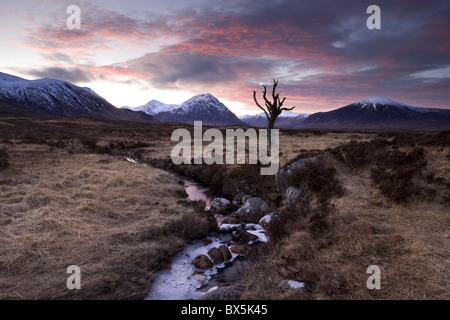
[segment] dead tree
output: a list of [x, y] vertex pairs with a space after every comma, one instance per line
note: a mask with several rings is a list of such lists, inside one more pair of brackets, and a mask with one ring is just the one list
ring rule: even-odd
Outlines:
[[289, 108], [282, 107], [286, 97], [280, 100], [279, 93], [276, 93], [276, 88], [278, 84], [278, 80], [273, 79], [274, 85], [273, 83], [272, 96], [273, 101], [269, 101], [267, 97], [267, 89], [266, 85], [263, 85], [264, 90], [263, 93], [263, 98], [265, 102], [265, 109], [260, 105], [257, 100], [255, 91], [253, 91], [253, 97], [256, 104], [259, 108], [263, 110], [265, 114], [268, 121], [268, 126], [269, 134], [270, 136], [271, 131], [274, 127], [275, 122], [278, 116], [284, 111], [289, 111], [295, 108], [296, 106]]

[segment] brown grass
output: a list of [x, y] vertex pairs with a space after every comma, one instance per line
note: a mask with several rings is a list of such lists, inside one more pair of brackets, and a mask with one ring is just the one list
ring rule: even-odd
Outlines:
[[[0, 299], [142, 299], [147, 293], [156, 271], [167, 266], [171, 259], [189, 240], [202, 237], [212, 229], [212, 217], [201, 212], [197, 204], [189, 204], [184, 199], [184, 191], [175, 174], [160, 169], [167, 169], [193, 176], [212, 186], [223, 195], [229, 196], [240, 191], [260, 196], [275, 207], [281, 206], [281, 195], [277, 193], [270, 178], [260, 178], [258, 166], [204, 166], [170, 167], [171, 133], [176, 128], [191, 126], [176, 124], [141, 124], [81, 119], [37, 120], [22, 118], [2, 118], [0, 148], [6, 147], [9, 165], [0, 174]], [[270, 228], [272, 239], [260, 261], [243, 279], [245, 286], [244, 299], [449, 299], [450, 286], [448, 192], [450, 185], [450, 150], [448, 133], [432, 134], [390, 134], [367, 132], [317, 132], [282, 130], [280, 138], [281, 166], [299, 157], [319, 155], [323, 163], [307, 172], [299, 172], [300, 186], [308, 189], [298, 202], [290, 207], [279, 207], [281, 221]], [[373, 154], [379, 152], [378, 143], [368, 143], [377, 138], [386, 139], [383, 143], [390, 155], [409, 154], [416, 148], [424, 148], [426, 165], [411, 173], [409, 181], [419, 192], [405, 202], [395, 203], [373, 179], [373, 168], [383, 169], [382, 162], [376, 163]], [[73, 264], [80, 266], [82, 273], [82, 289], [69, 291], [66, 287], [67, 267]], [[381, 290], [366, 289], [367, 267], [373, 263], [381, 268]], [[280, 289], [278, 285], [284, 278], [306, 282], [307, 290], [298, 292]], [[123, 156], [133, 157], [160, 168], [125, 162]], [[344, 147], [351, 139], [362, 145]], [[399, 165], [387, 169], [394, 174], [403, 166]], [[327, 179], [334, 181], [326, 187]]]
[[[421, 187], [425, 184], [436, 189], [437, 195], [431, 199], [426, 197], [412, 197], [407, 204], [398, 204], [383, 195], [371, 179], [370, 167], [355, 168], [329, 158], [338, 172], [338, 178], [345, 191], [344, 196], [332, 198], [331, 214], [321, 214], [322, 208], [313, 202], [308, 202], [302, 197], [296, 207], [284, 208], [281, 215], [285, 218], [284, 236], [278, 235], [270, 245], [269, 252], [252, 271], [248, 272], [244, 281], [247, 287], [242, 299], [449, 299], [450, 277], [450, 252], [449, 241], [450, 220], [445, 194], [449, 190], [444, 182], [449, 180], [449, 167], [446, 155], [449, 147], [427, 147], [426, 157], [427, 165], [424, 170], [442, 178], [428, 184], [419, 177], [414, 177], [414, 183]], [[369, 275], [366, 271], [369, 265], [378, 265], [381, 269], [381, 290], [368, 290], [365, 284]], [[300, 292], [280, 289], [278, 285], [284, 278], [305, 282], [307, 289]], [[317, 216], [325, 218], [320, 221], [323, 227], [320, 233], [313, 227]], [[406, 151], [411, 152], [416, 145], [402, 148]]]
[[[196, 237], [201, 237], [210, 231], [210, 222], [207, 217], [200, 214], [184, 200], [184, 189], [176, 176], [148, 166], [129, 163], [119, 158], [90, 154], [42, 153], [34, 159], [27, 155], [32, 146], [19, 144], [12, 151], [12, 167], [3, 173], [0, 189], [0, 273], [1, 299], [124, 299], [143, 298], [147, 294], [155, 272], [168, 265], [171, 257], [183, 247], [185, 242]], [[71, 264], [79, 265], [82, 273], [82, 289], [69, 291], [66, 287], [66, 268]]]

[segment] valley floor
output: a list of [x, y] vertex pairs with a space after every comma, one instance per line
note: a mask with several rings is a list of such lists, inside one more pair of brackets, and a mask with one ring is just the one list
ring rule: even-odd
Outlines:
[[[169, 265], [171, 258], [193, 239], [200, 239], [212, 230], [211, 217], [195, 204], [187, 202], [183, 185], [174, 170], [210, 185], [217, 194], [229, 198], [238, 191], [260, 197], [271, 205], [271, 210], [279, 211], [281, 218], [261, 259], [242, 279], [245, 289], [241, 298], [248, 299], [449, 299], [450, 285], [450, 226], [448, 189], [450, 185], [450, 146], [448, 133], [439, 136], [442, 141], [426, 143], [427, 134], [406, 135], [405, 141], [424, 141], [420, 147], [425, 149], [426, 167], [412, 179], [418, 192], [404, 202], [393, 201], [374, 181], [373, 168], [384, 174], [379, 163], [371, 163], [353, 167], [349, 152], [339, 148], [351, 140], [365, 142], [380, 138], [390, 142], [397, 135], [371, 132], [334, 132], [282, 130], [280, 137], [281, 166], [297, 158], [315, 156], [326, 165], [335, 168], [334, 177], [343, 190], [323, 198], [325, 193], [308, 191], [293, 205], [286, 205], [283, 194], [277, 192], [274, 177], [260, 177], [253, 168], [196, 166], [176, 168], [170, 165], [171, 133], [181, 124], [146, 124], [80, 119], [46, 120], [0, 117], [0, 205], [0, 299], [144, 299], [156, 272]], [[67, 290], [67, 268], [70, 264], [79, 266], [82, 273], [82, 290]], [[381, 270], [381, 290], [369, 290], [366, 285], [369, 265], [378, 265]], [[281, 289], [278, 284], [286, 278], [306, 283], [306, 290], [296, 291]], [[390, 155], [395, 150], [411, 152], [419, 146], [401, 142], [387, 146]], [[142, 161], [135, 165], [125, 160], [125, 155]], [[371, 150], [373, 158], [380, 151]], [[388, 174], [396, 174], [394, 166]], [[304, 183], [300, 175], [297, 183]]]

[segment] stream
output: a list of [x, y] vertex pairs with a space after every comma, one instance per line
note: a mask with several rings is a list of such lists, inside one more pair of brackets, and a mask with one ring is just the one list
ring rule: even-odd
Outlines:
[[[216, 219], [220, 228], [223, 230], [206, 237], [212, 241], [208, 244], [204, 240], [198, 240], [189, 244], [173, 258], [170, 268], [158, 272], [146, 300], [196, 300], [201, 298], [207, 291], [216, 289], [218, 285], [227, 282], [235, 282], [239, 280], [244, 272], [254, 264], [254, 260], [240, 254], [231, 253], [232, 256], [230, 260], [219, 264], [214, 264], [213, 268], [204, 270], [197, 269], [194, 265], [191, 264], [194, 258], [201, 254], [208, 255], [207, 252], [214, 247], [218, 247], [223, 244], [230, 246], [232, 243], [232, 232], [226, 225], [222, 225], [223, 216], [216, 214]], [[205, 202], [206, 206], [205, 210], [209, 210], [212, 199], [209, 193], [209, 189], [196, 182], [185, 180], [184, 185], [189, 200], [194, 201], [201, 200]], [[249, 231], [259, 236], [261, 242], [266, 242], [267, 238], [260, 227], [251, 223], [252, 228], [259, 227], [255, 230]], [[253, 246], [252, 251], [258, 250], [258, 246]]]

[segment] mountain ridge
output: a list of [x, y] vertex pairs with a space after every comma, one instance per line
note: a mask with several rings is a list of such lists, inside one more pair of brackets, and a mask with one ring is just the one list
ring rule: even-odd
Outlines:
[[[275, 123], [275, 128], [282, 128], [289, 129], [294, 127], [300, 123], [310, 115], [305, 113], [297, 113], [290, 111], [283, 111], [278, 117]], [[239, 117], [240, 120], [249, 125], [255, 127], [261, 127], [265, 128], [268, 124], [266, 116], [264, 112], [253, 115], [244, 115]]]
[[380, 96], [374, 96], [350, 104], [343, 107], [326, 112], [319, 112], [311, 115], [295, 127], [297, 129], [338, 129], [363, 130], [368, 129], [372, 130], [376, 129], [391, 130], [445, 130], [450, 129], [450, 110], [444, 109], [418, 107], [412, 106]]
[[201, 121], [206, 125], [246, 125], [241, 120], [213, 95], [208, 93], [209, 94], [201, 94], [194, 96], [178, 105], [174, 104], [165, 104], [156, 100], [151, 100], [146, 104], [135, 108], [127, 107], [121, 107], [136, 111], [142, 111], [155, 117], [159, 120], [165, 122], [172, 122], [187, 123], [191, 124], [195, 121]]
[[46, 78], [34, 80], [29, 80], [0, 72], [0, 111], [3, 113], [8, 113], [27, 116], [37, 116], [46, 118], [75, 117], [86, 117], [109, 120], [119, 120], [143, 122], [156, 122], [155, 118], [142, 112], [136, 113], [126, 110], [118, 109], [88, 87], [80, 87], [66, 81], [54, 79]]

